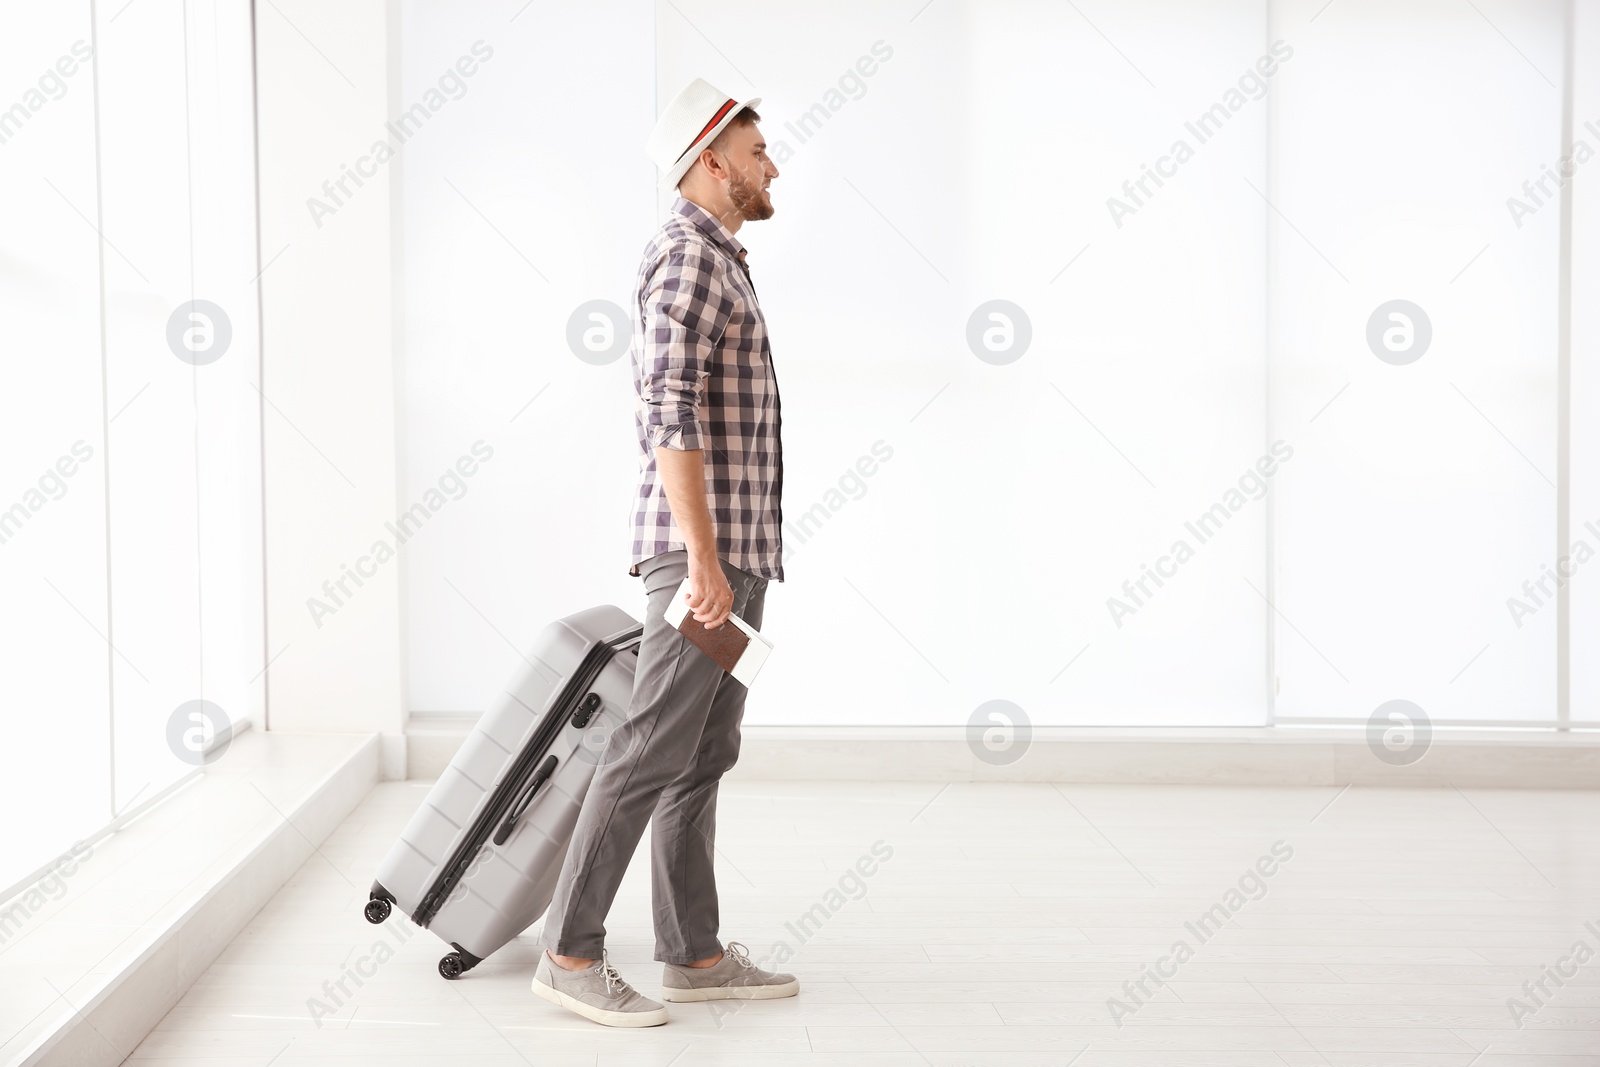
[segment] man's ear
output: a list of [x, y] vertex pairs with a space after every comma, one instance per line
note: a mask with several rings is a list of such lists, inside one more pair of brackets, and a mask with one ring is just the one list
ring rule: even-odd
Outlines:
[[700, 160], [710, 175], [719, 181], [727, 178], [727, 172], [722, 161], [714, 150], [708, 147], [701, 150]]

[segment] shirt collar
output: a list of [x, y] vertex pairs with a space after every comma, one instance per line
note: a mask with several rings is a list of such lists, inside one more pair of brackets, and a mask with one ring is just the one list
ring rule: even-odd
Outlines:
[[705, 234], [725, 249], [737, 260], [745, 254], [745, 248], [729, 230], [718, 220], [699, 205], [680, 195], [675, 200], [672, 207], [672, 213], [689, 219]]

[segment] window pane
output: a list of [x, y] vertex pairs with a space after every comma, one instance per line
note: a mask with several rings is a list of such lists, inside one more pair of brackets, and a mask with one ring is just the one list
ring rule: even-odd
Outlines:
[[0, 8], [0, 68], [9, 73], [0, 110], [0, 196], [9, 207], [0, 234], [0, 323], [4, 323], [5, 388], [0, 390], [0, 604], [0, 676], [5, 677], [5, 743], [0, 746], [0, 806], [10, 813], [0, 856], [0, 888], [10, 885], [69, 849], [74, 840], [105, 823], [110, 809], [105, 473], [100, 352], [92, 68], [84, 63], [91, 37], [86, 4], [24, 4]]
[[1550, 558], [1555, 538], [1557, 208], [1549, 203], [1518, 220], [1507, 207], [1559, 152], [1561, 26], [1557, 2], [1510, 5], [1337, 5], [1309, 26], [1304, 5], [1283, 5], [1281, 17], [1295, 28], [1297, 51], [1278, 88], [1274, 129], [1276, 180], [1273, 414], [1276, 431], [1296, 444], [1276, 498], [1278, 715], [1364, 719], [1385, 700], [1410, 699], [1435, 720], [1550, 720], [1555, 712], [1555, 612], [1546, 607], [1517, 624], [1506, 605]]

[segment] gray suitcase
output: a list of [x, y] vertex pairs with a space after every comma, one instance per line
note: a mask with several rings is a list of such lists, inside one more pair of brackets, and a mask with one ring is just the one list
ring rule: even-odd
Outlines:
[[587, 790], [609, 734], [628, 715], [642, 625], [620, 607], [600, 606], [563, 618], [544, 629], [505, 690], [494, 699], [378, 869], [364, 913], [370, 923], [383, 923], [395, 905], [452, 946], [439, 963], [440, 975], [453, 980], [523, 932], [547, 910]]

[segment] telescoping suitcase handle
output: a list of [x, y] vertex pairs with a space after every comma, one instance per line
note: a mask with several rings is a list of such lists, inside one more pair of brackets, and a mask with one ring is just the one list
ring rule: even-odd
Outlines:
[[525, 812], [539, 789], [551, 776], [558, 763], [558, 758], [552, 753], [541, 765], [527, 786], [525, 791], [515, 804], [493, 837], [494, 846], [502, 846], [511, 834], [516, 823]]

